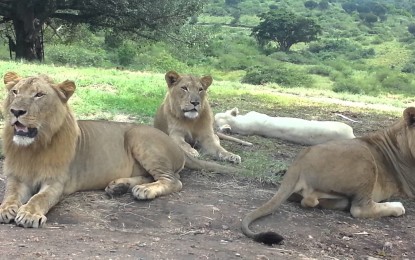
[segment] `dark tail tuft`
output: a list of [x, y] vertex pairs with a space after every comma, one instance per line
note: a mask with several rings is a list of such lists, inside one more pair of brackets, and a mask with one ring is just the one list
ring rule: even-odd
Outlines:
[[263, 233], [256, 234], [254, 238], [253, 237], [254, 241], [258, 242], [263, 243], [270, 246], [276, 244], [280, 244], [283, 240], [284, 238], [280, 235], [274, 232], [261, 232]]

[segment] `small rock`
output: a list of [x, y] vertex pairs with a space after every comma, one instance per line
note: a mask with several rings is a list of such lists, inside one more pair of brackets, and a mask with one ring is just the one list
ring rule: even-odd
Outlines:
[[391, 250], [393, 246], [394, 245], [390, 242], [385, 242], [383, 247], [386, 249], [387, 249]]

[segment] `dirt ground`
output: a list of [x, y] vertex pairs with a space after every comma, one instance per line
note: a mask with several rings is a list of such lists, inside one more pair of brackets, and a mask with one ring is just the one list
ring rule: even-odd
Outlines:
[[[399, 199], [406, 207], [406, 214], [400, 218], [365, 219], [354, 219], [348, 212], [314, 209], [303, 209], [295, 202], [286, 202], [275, 214], [255, 222], [251, 227], [256, 231], [275, 230], [286, 238], [283, 244], [271, 247], [256, 243], [245, 237], [240, 230], [240, 220], [244, 215], [269, 199], [275, 192], [279, 185], [256, 181], [251, 178], [229, 175], [220, 175], [184, 170], [181, 175], [184, 186], [182, 191], [177, 193], [150, 201], [135, 201], [130, 194], [115, 198], [110, 198], [102, 191], [79, 192], [66, 198], [49, 212], [47, 226], [41, 229], [24, 229], [11, 224], [0, 225], [0, 259], [138, 259], [339, 259], [415, 259], [415, 205], [413, 201]], [[384, 127], [396, 120], [397, 116], [365, 112], [351, 112], [345, 106], [338, 110], [334, 108], [324, 111], [312, 108], [287, 110], [272, 109], [262, 111], [284, 116], [293, 116], [305, 118], [318, 113], [318, 119], [332, 119], [333, 114], [340, 113], [360, 122], [352, 124], [356, 135], [361, 135]], [[271, 157], [289, 163], [303, 146], [274, 139], [265, 141], [275, 143], [275, 149]], [[248, 149], [229, 142], [222, 143], [230, 150]], [[0, 173], [0, 199], [4, 193], [5, 178]], [[240, 137], [256, 144], [259, 137]]]

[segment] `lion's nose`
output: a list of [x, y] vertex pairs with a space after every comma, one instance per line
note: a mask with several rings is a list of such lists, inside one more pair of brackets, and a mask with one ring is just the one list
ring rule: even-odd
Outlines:
[[190, 103], [195, 106], [199, 105], [201, 103], [198, 101], [191, 101]]
[[27, 111], [23, 110], [18, 110], [12, 109], [10, 110], [11, 112], [16, 118], [22, 115], [26, 114]]

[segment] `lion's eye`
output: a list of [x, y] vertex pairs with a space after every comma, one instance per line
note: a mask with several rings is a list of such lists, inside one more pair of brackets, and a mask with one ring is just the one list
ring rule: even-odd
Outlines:
[[18, 91], [15, 89], [13, 89], [12, 92], [15, 96], [16, 95], [18, 94]]
[[43, 97], [45, 94], [41, 92], [39, 92], [35, 94], [34, 97], [37, 98]]
[[204, 90], [205, 89], [201, 88], [200, 87], [199, 92], [203, 92]]
[[181, 89], [187, 92], [188, 90], [189, 89], [185, 86], [184, 86], [182, 87], [181, 88]]

